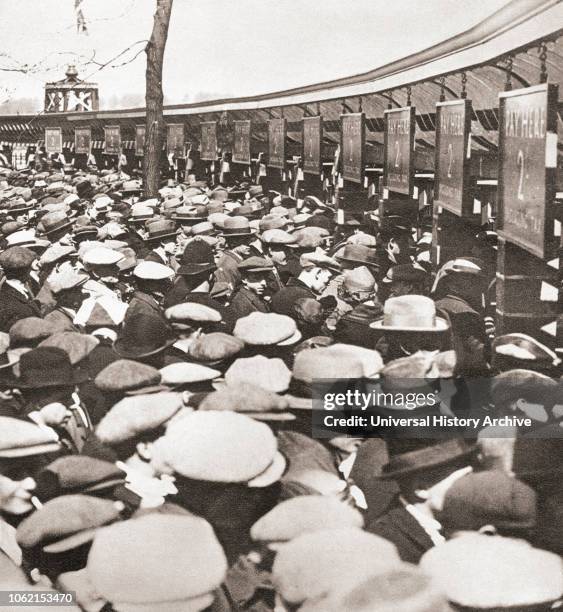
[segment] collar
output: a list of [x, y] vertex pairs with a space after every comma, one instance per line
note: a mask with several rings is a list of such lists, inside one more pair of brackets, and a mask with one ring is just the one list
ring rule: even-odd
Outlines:
[[6, 283], [25, 297], [31, 300], [31, 295], [25, 284], [19, 280], [15, 279], [6, 279]]
[[405, 509], [417, 522], [436, 546], [442, 544], [447, 540], [440, 532], [442, 528], [441, 524], [434, 518], [430, 516], [421, 509], [418, 504], [409, 504], [401, 495], [400, 500]]

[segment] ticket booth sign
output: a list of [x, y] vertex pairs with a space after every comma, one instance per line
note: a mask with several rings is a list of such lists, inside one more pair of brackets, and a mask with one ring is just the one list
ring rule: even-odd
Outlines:
[[472, 199], [468, 187], [471, 156], [471, 144], [470, 140], [472, 111], [471, 100], [456, 100], [436, 104], [435, 193], [434, 200], [439, 205], [460, 217], [467, 217], [472, 215], [473, 207]]
[[121, 155], [121, 141], [120, 126], [109, 126], [104, 128], [105, 130], [105, 144], [104, 153], [108, 155]]
[[501, 93], [499, 97], [499, 173], [498, 192], [499, 212], [497, 220], [499, 234], [508, 241], [528, 251], [538, 257], [548, 259], [555, 256], [556, 243], [560, 238], [555, 236], [555, 207], [557, 160], [557, 127], [558, 87], [553, 84], [543, 84], [537, 86]]
[[233, 162], [250, 165], [251, 161], [251, 151], [250, 147], [251, 133], [251, 121], [249, 120], [234, 121], [234, 147], [232, 157]]
[[45, 128], [45, 149], [47, 153], [62, 153], [62, 128]]
[[137, 125], [135, 132], [135, 155], [140, 157], [144, 156], [145, 143], [146, 129], [146, 125]]
[[348, 114], [341, 115], [341, 163], [342, 179], [357, 183], [362, 183], [365, 163], [365, 113]]
[[167, 127], [167, 154], [176, 157], [184, 157], [184, 124], [169, 124]]
[[385, 185], [389, 191], [400, 193], [410, 196], [413, 190], [414, 182], [414, 153], [415, 127], [415, 108], [411, 106], [385, 111], [384, 152], [384, 165]]
[[285, 147], [286, 139], [287, 123], [285, 118], [277, 118], [269, 120], [268, 125], [268, 166], [283, 169], [285, 168]]
[[91, 150], [91, 128], [88, 127], [84, 128], [75, 128], [75, 154], [89, 154]]
[[212, 121], [210, 122], [201, 122], [201, 129], [200, 159], [207, 161], [215, 161], [217, 158], [217, 139], [216, 122]]
[[323, 124], [322, 117], [308, 117], [303, 119], [303, 136], [302, 140], [303, 146], [302, 156], [303, 166], [303, 172], [311, 174], [320, 175], [322, 170], [322, 159], [321, 154], [322, 150], [323, 130]]

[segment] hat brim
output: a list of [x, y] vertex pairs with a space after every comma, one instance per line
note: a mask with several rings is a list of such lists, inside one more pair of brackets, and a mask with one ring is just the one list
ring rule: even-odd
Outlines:
[[59, 451], [63, 448], [60, 443], [54, 441], [52, 442], [48, 442], [27, 447], [6, 449], [0, 449], [0, 458], [8, 458], [8, 459], [25, 457], [50, 453]]
[[9, 368], [18, 363], [21, 356], [8, 353], [7, 352], [8, 362], [0, 365], [0, 370]]
[[288, 338], [282, 341], [277, 343], [278, 346], [287, 346], [292, 345], [298, 342], [302, 339], [302, 334], [299, 329], [295, 329], [297, 330]]
[[290, 409], [297, 410], [302, 410], [313, 411], [313, 398], [308, 398], [300, 397], [290, 394], [286, 394], [283, 396], [287, 399]]
[[249, 488], [264, 488], [280, 480], [287, 468], [287, 460], [281, 452], [277, 451], [270, 465], [261, 473], [246, 483]]
[[440, 461], [430, 463], [415, 465], [399, 470], [385, 472], [375, 475], [375, 478], [379, 480], [392, 480], [421, 471], [434, 469], [467, 457], [476, 452], [477, 446], [474, 445], [469, 447], [465, 451], [444, 458]]
[[85, 371], [73, 371], [73, 376], [69, 379], [61, 380], [37, 381], [32, 381], [25, 383], [20, 380], [15, 376], [3, 378], [1, 383], [4, 385], [8, 384], [18, 388], [31, 389], [35, 389], [55, 387], [71, 387], [84, 382], [88, 381], [88, 373]]
[[364, 260], [355, 258], [344, 257], [340, 255], [336, 255], [335, 257], [338, 261], [342, 261], [352, 263], [357, 263], [362, 265], [375, 267], [379, 268], [379, 262], [375, 261]]
[[172, 237], [176, 237], [178, 233], [174, 232], [167, 233], [162, 235], [152, 237], [148, 236], [144, 238], [142, 238], [144, 242], [153, 242], [163, 240], [161, 239]]
[[171, 346], [177, 340], [169, 340], [159, 347], [150, 351], [142, 351], [139, 347], [135, 348], [134, 346], [129, 348], [127, 346], [122, 339], [117, 339], [113, 344], [113, 348], [120, 357], [134, 359], [143, 358], [158, 354]]
[[383, 319], [370, 323], [369, 327], [373, 329], [391, 332], [427, 333], [440, 333], [450, 329], [449, 323], [444, 319], [440, 317], [436, 317], [436, 325], [433, 327], [414, 327], [406, 326], [404, 327], [383, 325]]
[[42, 547], [43, 552], [51, 554], [66, 552], [77, 548], [92, 541], [96, 533], [99, 528], [91, 528], [71, 535], [55, 542], [53, 542]]
[[179, 267], [176, 272], [177, 275], [197, 275], [203, 273], [212, 271], [217, 269], [216, 263], [210, 264], [184, 264]]
[[246, 232], [229, 233], [221, 232], [217, 236], [223, 237], [227, 239], [230, 237], [248, 237], [257, 234], [257, 230], [255, 228], [251, 228], [250, 231]]

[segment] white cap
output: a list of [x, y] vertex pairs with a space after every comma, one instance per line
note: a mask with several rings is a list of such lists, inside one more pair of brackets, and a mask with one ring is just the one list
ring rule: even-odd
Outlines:
[[173, 277], [175, 273], [173, 269], [165, 265], [156, 262], [148, 261], [144, 261], [135, 266], [133, 273], [138, 278], [148, 280], [164, 280]]
[[83, 256], [83, 262], [92, 265], [110, 265], [115, 264], [123, 259], [124, 256], [120, 253], [111, 249], [104, 247], [95, 247], [85, 252]]

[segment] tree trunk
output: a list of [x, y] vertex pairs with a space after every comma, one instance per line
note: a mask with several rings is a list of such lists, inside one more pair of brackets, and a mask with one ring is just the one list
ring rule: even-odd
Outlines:
[[143, 164], [144, 192], [147, 197], [157, 196], [160, 185], [160, 161], [165, 132], [165, 126], [163, 114], [163, 96], [162, 83], [163, 61], [173, 0], [157, 0], [157, 4], [151, 37], [145, 50], [147, 56], [146, 77], [146, 131]]

